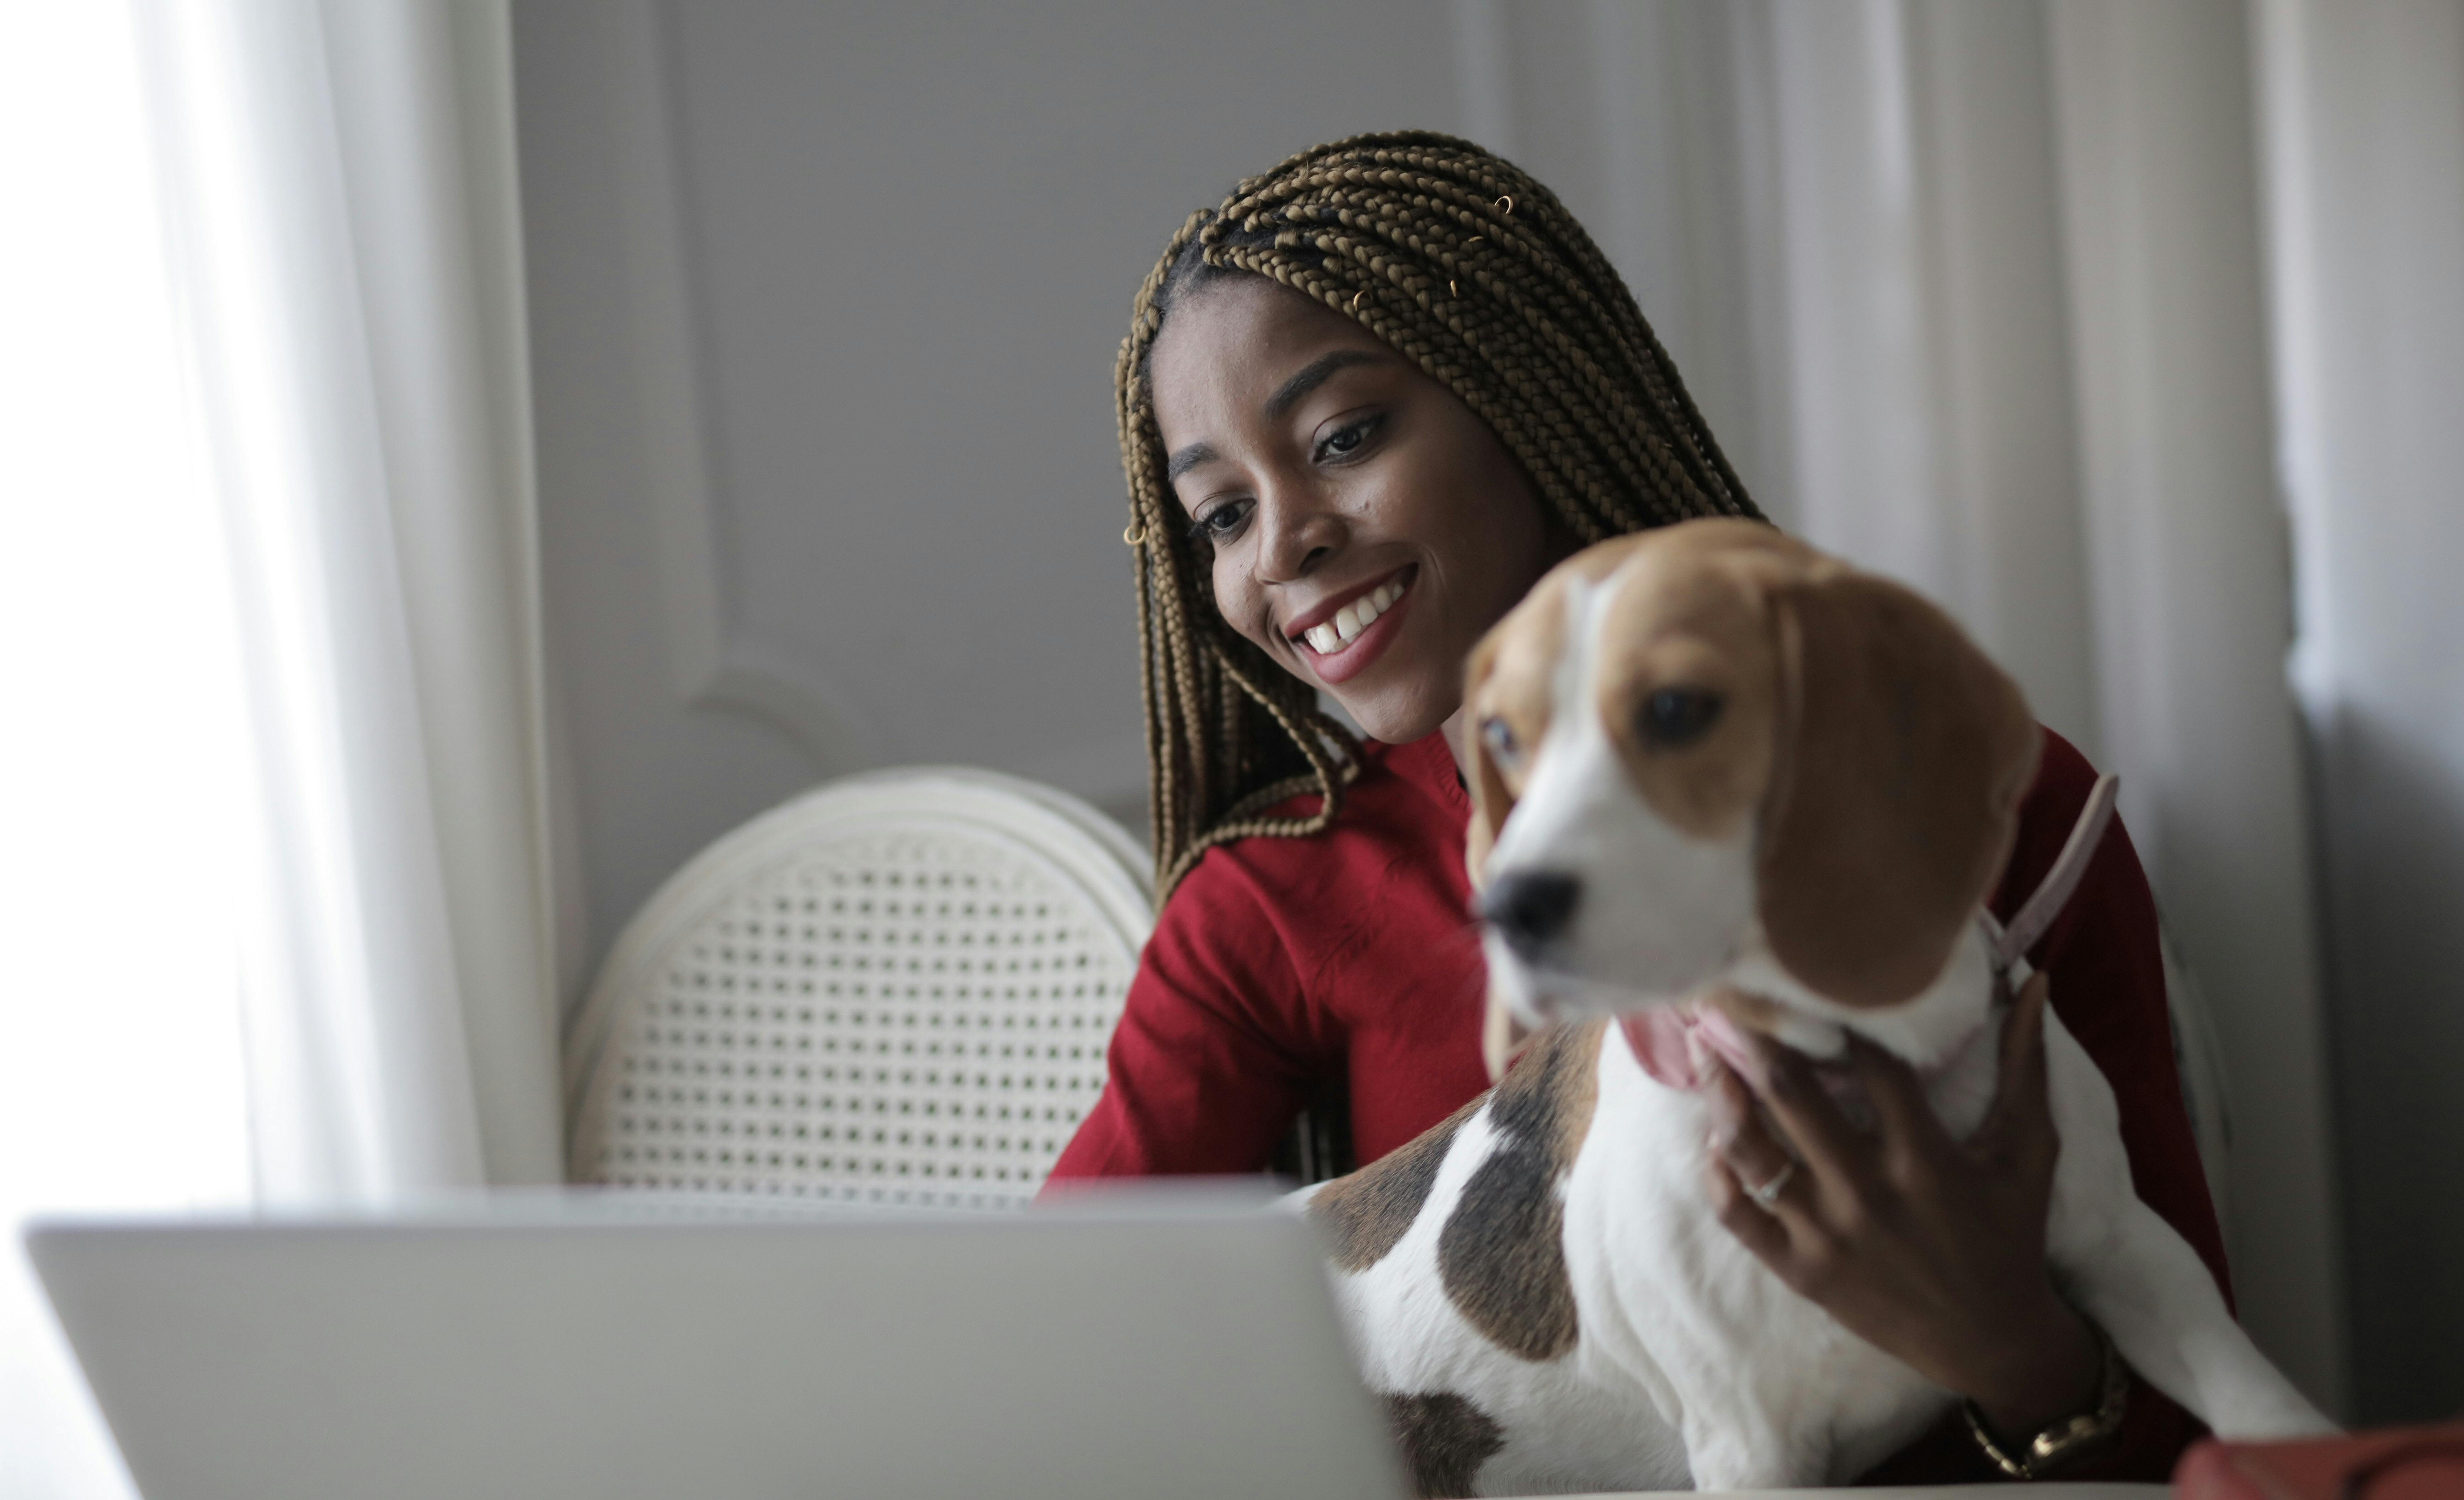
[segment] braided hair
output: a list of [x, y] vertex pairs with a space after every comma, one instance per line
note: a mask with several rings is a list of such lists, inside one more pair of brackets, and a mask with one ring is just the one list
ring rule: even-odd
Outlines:
[[[1246, 837], [1312, 835], [1331, 825], [1360, 759], [1356, 739], [1319, 708], [1314, 691], [1229, 627], [1214, 603], [1208, 555], [1176, 520], [1149, 379], [1149, 355], [1174, 302], [1212, 280], [1243, 273], [1266, 277], [1354, 320], [1452, 391], [1493, 429], [1560, 521], [1583, 543], [1707, 514], [1759, 516], [1622, 280], [1553, 194], [1512, 164], [1468, 142], [1436, 133], [1403, 132], [1349, 138], [1292, 157], [1186, 221], [1141, 287], [1115, 376], [1142, 646], [1141, 668], [1158, 894], [1165, 897], [1208, 847]], [[1308, 792], [1321, 798], [1314, 812], [1268, 817], [1273, 805]]]

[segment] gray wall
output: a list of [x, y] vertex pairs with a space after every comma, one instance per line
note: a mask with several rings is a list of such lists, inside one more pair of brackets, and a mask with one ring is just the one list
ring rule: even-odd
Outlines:
[[1144, 772], [1123, 494], [1111, 407], [1112, 359], [1138, 283], [1184, 215], [1292, 151], [1349, 133], [1403, 126], [1462, 129], [1447, 19], [1417, 0], [1164, 7], [1145, 4], [820, 6], [527, 0], [516, 12], [547, 592], [579, 908], [567, 913], [568, 973], [586, 972], [629, 912], [685, 858], [744, 817], [823, 777], [878, 762], [964, 762], [1034, 776], [1086, 795], [1142, 828]]

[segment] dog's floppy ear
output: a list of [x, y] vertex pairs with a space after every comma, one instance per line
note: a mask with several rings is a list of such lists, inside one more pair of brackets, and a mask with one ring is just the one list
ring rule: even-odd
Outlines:
[[1773, 773], [1761, 825], [1758, 871], [1760, 915], [1772, 952], [1785, 968], [1813, 990], [1842, 1004], [1880, 1007], [1909, 999], [1940, 976], [1961, 929], [1998, 877], [2015, 836], [2018, 804], [2033, 782], [2041, 735], [2019, 690], [1944, 613], [1904, 587], [1841, 568], [1827, 568], [1773, 591], [1781, 697]]
[[[1485, 883], [1485, 867], [1497, 837], [1514, 804], [1473, 714], [1465, 713], [1463, 730], [1469, 754], [1468, 789], [1473, 806], [1466, 840], [1465, 865], [1475, 890]], [[1497, 632], [1493, 631], [1477, 644], [1467, 663], [1463, 702], [1469, 707], [1494, 668], [1498, 652]]]

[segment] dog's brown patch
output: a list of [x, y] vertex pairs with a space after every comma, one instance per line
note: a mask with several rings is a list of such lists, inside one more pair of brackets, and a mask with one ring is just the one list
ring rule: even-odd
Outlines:
[[1441, 1283], [1471, 1326], [1506, 1351], [1532, 1361], [1555, 1359], [1574, 1347], [1578, 1332], [1575, 1303], [1562, 1242], [1563, 1209], [1557, 1188], [1588, 1132], [1596, 1100], [1597, 1062], [1605, 1020], [1558, 1027], [1539, 1038], [1488, 1098], [1488, 1120], [1500, 1138], [1489, 1158], [1473, 1173], [1439, 1238]]
[[1460, 1125], [1483, 1100], [1476, 1098], [1413, 1141], [1350, 1175], [1329, 1184], [1309, 1202], [1308, 1214], [1327, 1235], [1335, 1263], [1346, 1271], [1358, 1272], [1375, 1265], [1393, 1250], [1417, 1219]]
[[1502, 1425], [1465, 1398], [1446, 1391], [1413, 1395], [1387, 1394], [1382, 1399], [1416, 1493], [1430, 1497], [1470, 1496], [1479, 1468], [1505, 1445]]

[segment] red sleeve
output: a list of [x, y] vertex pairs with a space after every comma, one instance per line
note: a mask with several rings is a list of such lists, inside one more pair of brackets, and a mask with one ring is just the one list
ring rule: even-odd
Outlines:
[[[2127, 832], [2116, 817], [2067, 908], [2029, 958], [2049, 973], [2053, 1007], [2111, 1083], [2120, 1105], [2122, 1133], [2139, 1196], [2189, 1241], [2213, 1274], [2230, 1306], [2233, 1295], [2224, 1247], [2182, 1092], [2173, 1044], [2154, 902]], [[2013, 914], [2052, 864], [2096, 780], [2095, 771], [2074, 747], [2048, 729], [2043, 768], [2023, 810], [2023, 830], [1993, 909], [2006, 919]]]
[[[2052, 1005], [2113, 1086], [2120, 1106], [2122, 1134], [2139, 1196], [2185, 1238], [2211, 1270], [2230, 1305], [2232, 1294], [2222, 1240], [2182, 1094], [2174, 1053], [2154, 902], [2127, 833], [2115, 819], [2066, 909], [2029, 958], [2050, 975]], [[2007, 921], [2032, 893], [2059, 852], [2097, 777], [2093, 768], [2068, 741], [2047, 729], [2042, 767], [2023, 808], [2020, 834], [1992, 910]], [[2063, 1480], [2167, 1482], [2182, 1451], [2207, 1428], [2156, 1389], [2135, 1380], [2118, 1438], [2059, 1475]], [[1955, 1410], [1923, 1438], [1859, 1481], [1867, 1484], [1935, 1484], [1993, 1481], [2006, 1477], [1982, 1455]]]
[[1209, 852], [1172, 895], [1143, 953], [1109, 1049], [1107, 1085], [1055, 1166], [1052, 1181], [1107, 1176], [1246, 1173], [1260, 1169], [1303, 1105], [1309, 1081], [1340, 1069], [1341, 1041], [1312, 1018], [1282, 938], [1259, 903], [1241, 867], [1219, 850]]

